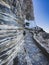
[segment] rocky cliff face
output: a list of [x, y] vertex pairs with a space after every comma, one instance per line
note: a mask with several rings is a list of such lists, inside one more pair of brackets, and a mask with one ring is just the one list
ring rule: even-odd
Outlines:
[[16, 14], [16, 16], [17, 16], [24, 20], [26, 18], [28, 20], [34, 20], [34, 18], [33, 7], [32, 0], [2, 0], [4, 1], [8, 4], [9, 4], [11, 9], [14, 14]]
[[[32, 3], [32, 0], [24, 0], [24, 4], [25, 6], [23, 7], [24, 8], [24, 12], [25, 12], [26, 18], [27, 20], [34, 20], [34, 13], [33, 13], [33, 3]], [[25, 7], [25, 8], [24, 7]]]

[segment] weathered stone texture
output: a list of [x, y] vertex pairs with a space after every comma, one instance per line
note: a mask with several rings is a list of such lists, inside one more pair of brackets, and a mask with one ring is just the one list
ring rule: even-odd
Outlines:
[[22, 19], [26, 19], [25, 18], [28, 20], [34, 20], [34, 18], [33, 7], [32, 0], [2, 0], [4, 1], [8, 4], [9, 4], [14, 14], [15, 14]]
[[24, 0], [24, 6], [25, 4], [24, 9], [24, 10], [26, 17], [26, 19], [30, 20], [34, 20], [33, 8], [33, 5], [32, 0]]

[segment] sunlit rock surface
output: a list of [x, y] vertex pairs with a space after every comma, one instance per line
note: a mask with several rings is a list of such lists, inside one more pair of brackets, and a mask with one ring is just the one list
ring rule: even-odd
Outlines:
[[[34, 17], [32, 5], [32, 0], [0, 0], [0, 65], [49, 65], [49, 61], [47, 59], [42, 53], [42, 52], [36, 45], [36, 43], [32, 38], [33, 35], [31, 34], [29, 30], [28, 31], [25, 29], [24, 28], [23, 26], [25, 19], [30, 20], [34, 20]], [[25, 34], [27, 35], [23, 35], [24, 31], [25, 30]], [[35, 33], [35, 30], [34, 31]]]
[[21, 50], [18, 54], [18, 60], [19, 60], [17, 65], [49, 65], [49, 62], [46, 57], [42, 54], [42, 51], [36, 46], [36, 42], [32, 39], [32, 34], [28, 32], [30, 31], [26, 31], [26, 35], [24, 39], [23, 47], [21, 47]]
[[[9, 64], [12, 65], [13, 64], [13, 60], [17, 54], [17, 52], [21, 51], [20, 50], [20, 48], [22, 44], [21, 40], [22, 42], [23, 37], [23, 33], [22, 35], [23, 31], [21, 28], [23, 26], [22, 23], [21, 23], [21, 22], [23, 21], [19, 18], [21, 17], [16, 16], [13, 12], [10, 7], [10, 5], [5, 2], [1, 0], [0, 1], [0, 65], [4, 65], [2, 64], [7, 65]], [[20, 41], [20, 42], [19, 43], [19, 41]], [[21, 42], [21, 45], [20, 43]], [[12, 64], [10, 64], [10, 63], [11, 63]], [[21, 24], [20, 23], [19, 25], [20, 22]]]
[[26, 18], [28, 20], [34, 20], [33, 7], [32, 0], [2, 0], [4, 1], [8, 4], [9, 4], [13, 12], [14, 13], [18, 16], [23, 19]]
[[46, 32], [41, 28], [37, 26], [38, 27], [33, 28], [35, 29], [33, 30], [32, 31], [34, 39], [38, 42], [41, 47], [45, 49], [44, 50], [47, 52], [44, 52], [48, 54], [48, 58], [49, 56], [49, 33]]

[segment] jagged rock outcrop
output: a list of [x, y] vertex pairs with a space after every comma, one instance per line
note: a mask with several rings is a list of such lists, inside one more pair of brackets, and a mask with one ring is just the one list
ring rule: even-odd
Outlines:
[[13, 58], [16, 58], [17, 54], [17, 52], [18, 54], [21, 49], [22, 46], [23, 48], [24, 39], [23, 32], [24, 28], [23, 27], [24, 21], [25, 19], [30, 20], [35, 20], [33, 19], [34, 15], [32, 18], [31, 11], [33, 11], [32, 8], [32, 4], [31, 3], [33, 2], [30, 3], [31, 0], [30, 1], [28, 0], [0, 0], [0, 65], [13, 65], [13, 60], [15, 64], [15, 60], [17, 60]]
[[25, 4], [24, 8], [23, 6], [26, 17], [27, 20], [34, 20], [34, 16], [33, 9], [33, 5], [32, 0], [24, 0], [24, 6]]
[[34, 18], [33, 7], [32, 0], [2, 0], [4, 1], [8, 4], [10, 5], [11, 9], [13, 12], [15, 14], [21, 18], [21, 19], [25, 19], [26, 18], [28, 20], [34, 20]]

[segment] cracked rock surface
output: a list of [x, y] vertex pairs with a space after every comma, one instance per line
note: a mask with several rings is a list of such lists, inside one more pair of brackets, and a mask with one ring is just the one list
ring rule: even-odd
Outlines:
[[19, 60], [18, 65], [49, 65], [49, 62], [45, 56], [43, 55], [41, 50], [37, 47], [35, 43], [36, 43], [32, 38], [32, 34], [27, 31], [26, 30], [26, 35], [24, 39], [25, 40], [23, 44], [23, 47], [22, 47], [20, 52], [18, 54], [18, 58]]

